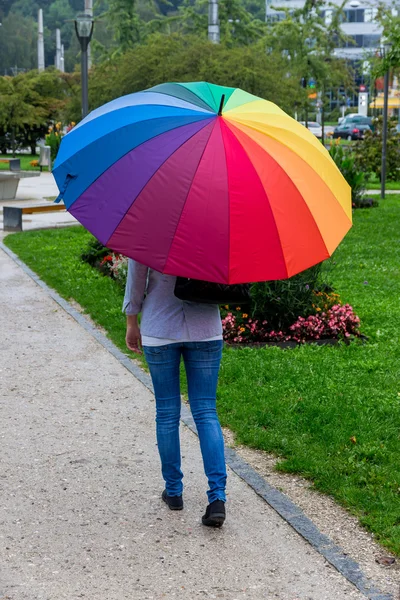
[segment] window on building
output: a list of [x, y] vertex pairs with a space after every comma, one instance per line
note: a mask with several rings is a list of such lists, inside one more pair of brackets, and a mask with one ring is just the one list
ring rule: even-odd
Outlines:
[[267, 21], [273, 23], [273, 22], [277, 22], [285, 20], [286, 16], [286, 14], [282, 12], [275, 12], [273, 13], [269, 13], [267, 17]]
[[367, 22], [375, 22], [377, 17], [378, 9], [376, 8], [368, 8], [364, 9], [364, 21]]
[[358, 22], [364, 22], [365, 17], [364, 13], [364, 9], [349, 9], [345, 11], [345, 13], [346, 21], [349, 22], [353, 23]]
[[376, 47], [379, 45], [380, 35], [374, 34], [364, 34], [363, 37], [363, 47], [367, 48]]

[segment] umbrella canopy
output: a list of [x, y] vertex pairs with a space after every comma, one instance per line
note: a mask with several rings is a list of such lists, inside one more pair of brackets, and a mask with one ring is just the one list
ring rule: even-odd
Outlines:
[[63, 138], [53, 172], [66, 207], [93, 235], [110, 248], [164, 273], [223, 283], [241, 283], [287, 278], [329, 257], [351, 226], [351, 190], [325, 148], [312, 133], [273, 104], [239, 89], [199, 82], [162, 84], [145, 91], [121, 97], [93, 111]]

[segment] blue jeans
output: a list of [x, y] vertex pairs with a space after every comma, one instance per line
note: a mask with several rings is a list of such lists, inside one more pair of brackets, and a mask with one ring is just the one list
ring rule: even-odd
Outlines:
[[161, 460], [162, 473], [166, 486], [166, 491], [169, 496], [179, 496], [183, 492], [179, 430], [181, 407], [180, 384], [180, 362], [183, 355], [188, 385], [188, 393], [191, 410], [198, 432], [205, 473], [208, 479], [209, 487], [207, 494], [210, 503], [217, 499], [226, 501], [225, 490], [227, 476], [225, 462], [223, 437], [216, 410], [216, 391], [223, 344], [222, 340], [205, 342], [184, 342], [152, 347], [146, 345], [143, 349], [149, 366], [154, 388], [156, 401], [156, 429], [158, 448]]

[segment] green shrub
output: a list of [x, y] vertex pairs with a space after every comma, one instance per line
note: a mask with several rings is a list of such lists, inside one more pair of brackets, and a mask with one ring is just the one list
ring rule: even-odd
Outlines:
[[[364, 139], [357, 144], [354, 151], [355, 160], [358, 170], [369, 173], [374, 173], [380, 181], [381, 175], [382, 147], [383, 125], [383, 117], [374, 118], [374, 131], [366, 131]], [[388, 181], [397, 181], [400, 176], [400, 136], [397, 132], [396, 126], [398, 121], [390, 119], [388, 123], [387, 148], [386, 175]]]
[[316, 293], [322, 292], [326, 293], [333, 292], [332, 288], [327, 280], [326, 271], [322, 275], [322, 262], [286, 280], [262, 282], [254, 283], [251, 287], [252, 302], [250, 312], [253, 318], [261, 321], [266, 320], [272, 329], [284, 330], [295, 322], [299, 316], [308, 316], [316, 313]]
[[351, 151], [338, 144], [334, 143], [331, 146], [329, 151], [330, 155], [346, 180], [350, 186], [352, 191], [352, 203], [355, 208], [359, 207], [363, 204], [363, 200], [368, 178], [366, 172], [357, 165], [355, 154]]
[[80, 256], [81, 260], [85, 262], [94, 267], [98, 267], [104, 258], [105, 256], [109, 255], [111, 251], [106, 247], [101, 244], [96, 238], [92, 238], [88, 243], [86, 248]]
[[46, 145], [50, 147], [50, 150], [52, 162], [54, 162], [57, 156], [58, 152], [61, 142], [62, 137], [60, 129], [54, 130], [53, 127], [49, 127], [49, 133], [45, 136]]

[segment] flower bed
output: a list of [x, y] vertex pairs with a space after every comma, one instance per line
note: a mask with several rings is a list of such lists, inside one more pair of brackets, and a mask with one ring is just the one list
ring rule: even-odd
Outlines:
[[227, 311], [222, 321], [223, 327], [223, 336], [226, 343], [247, 345], [252, 344], [282, 343], [291, 342], [298, 344], [314, 341], [319, 342], [335, 339], [347, 340], [353, 337], [360, 337], [360, 320], [350, 305], [337, 303], [326, 310], [306, 317], [299, 316], [295, 322], [285, 330], [276, 331], [270, 327], [267, 320], [252, 319], [247, 313], [242, 313], [239, 306], [235, 311]]
[[110, 253], [103, 257], [97, 266], [104, 274], [109, 276], [113, 279], [117, 281], [120, 285], [124, 287], [126, 283], [128, 264], [128, 259], [124, 256], [120, 254], [116, 253]]

